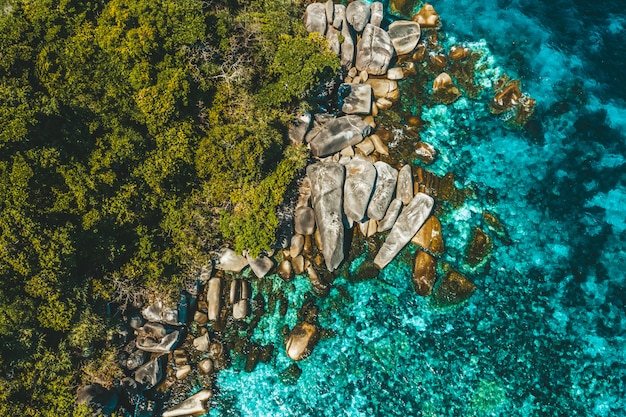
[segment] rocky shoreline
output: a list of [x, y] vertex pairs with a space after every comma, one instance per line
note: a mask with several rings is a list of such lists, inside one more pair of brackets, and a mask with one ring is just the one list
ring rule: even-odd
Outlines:
[[[409, 21], [386, 15], [383, 3], [357, 0], [346, 6], [329, 2], [308, 4], [304, 17], [306, 29], [326, 37], [330, 49], [340, 58], [344, 71], [342, 82], [328, 94], [337, 113], [297, 114], [288, 133], [292, 143], [307, 143], [314, 160], [299, 185], [299, 195], [294, 209], [292, 237], [281, 247], [255, 258], [224, 248], [198, 276], [193, 287], [185, 289], [176, 308], [158, 302], [125, 314], [133, 334], [120, 358], [130, 376], [120, 381], [115, 391], [107, 391], [96, 385], [83, 387], [78, 398], [106, 415], [117, 409], [122, 415], [174, 417], [207, 413], [211, 397], [217, 396], [216, 373], [230, 366], [234, 354], [245, 356], [244, 369], [251, 373], [259, 362], [269, 363], [279, 348], [295, 363], [283, 372], [284, 383], [293, 383], [301, 372], [295, 362], [306, 358], [326, 333], [318, 324], [315, 297], [327, 296], [336, 275], [342, 274], [366, 241], [370, 256], [357, 269], [363, 277], [373, 277], [409, 245], [415, 245], [412, 280], [415, 291], [441, 307], [458, 305], [471, 297], [477, 286], [460, 272], [440, 260], [446, 249], [439, 217], [445, 205], [458, 206], [467, 192], [456, 187], [452, 173], [440, 177], [423, 168], [437, 160], [437, 150], [419, 138], [420, 114], [406, 116], [403, 123], [388, 124], [384, 113], [400, 106], [403, 80], [417, 77], [425, 67], [435, 78], [427, 88], [433, 101], [449, 105], [464, 94], [471, 95], [471, 81], [450, 75], [445, 69], [456, 75], [475, 70], [471, 50], [462, 46], [452, 47], [445, 55], [436, 41], [441, 22], [434, 8], [427, 3]], [[252, 334], [265, 312], [277, 306], [284, 317], [288, 307], [284, 299], [265, 299], [261, 291], [254, 294], [250, 281], [275, 273], [287, 283], [297, 276], [307, 276], [314, 294], [301, 305], [296, 326], [284, 329], [284, 346], [260, 345], [252, 341]], [[518, 81], [503, 80], [496, 86], [491, 108], [493, 114], [505, 114], [504, 120], [521, 125], [532, 113], [534, 101], [521, 92]], [[493, 241], [489, 234], [476, 227], [466, 249], [465, 262], [473, 268], [486, 268]], [[495, 214], [484, 212], [483, 216], [492, 233], [501, 241], [506, 234]]]

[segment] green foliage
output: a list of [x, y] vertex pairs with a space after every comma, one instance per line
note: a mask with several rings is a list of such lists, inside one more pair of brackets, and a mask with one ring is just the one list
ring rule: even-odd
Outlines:
[[10, 0], [0, 10], [0, 283], [0, 415], [51, 416], [80, 415], [88, 411], [74, 405], [73, 391], [81, 381], [108, 384], [121, 375], [108, 337], [112, 328], [101, 316], [103, 300], [127, 300], [150, 293], [175, 294], [189, 273], [208, 262], [213, 250], [225, 243], [255, 254], [272, 246], [278, 221], [277, 211], [290, 184], [303, 168], [308, 154], [304, 147], [287, 146], [286, 125], [293, 112], [322, 78], [338, 69], [338, 60], [330, 54], [319, 36], [305, 34], [298, 2], [255, 0], [205, 2], [201, 0]]

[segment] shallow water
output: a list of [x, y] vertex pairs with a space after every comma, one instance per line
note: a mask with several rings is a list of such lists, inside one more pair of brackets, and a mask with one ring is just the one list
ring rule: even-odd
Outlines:
[[[261, 322], [254, 336], [258, 343], [274, 342], [278, 351], [270, 364], [259, 364], [253, 373], [246, 373], [237, 364], [217, 377], [220, 392], [212, 404], [211, 416], [376, 416], [411, 415], [437, 416], [626, 415], [626, 314], [624, 301], [626, 261], [626, 142], [622, 132], [626, 124], [626, 88], [621, 79], [625, 59], [619, 53], [626, 40], [626, 17], [619, 3], [440, 0], [431, 2], [442, 18], [449, 43], [462, 43], [483, 51], [486, 68], [478, 77], [485, 86], [497, 75], [505, 72], [522, 80], [522, 90], [538, 100], [535, 115], [525, 130], [508, 130], [499, 118], [489, 113], [487, 94], [477, 100], [460, 99], [451, 106], [435, 106], [422, 113], [428, 125], [420, 134], [442, 154], [431, 169], [439, 175], [452, 170], [459, 186], [475, 191], [461, 208], [441, 218], [448, 251], [443, 259], [464, 271], [479, 288], [468, 302], [455, 309], [439, 310], [414, 293], [410, 281], [410, 247], [381, 273], [379, 279], [353, 283], [338, 278], [329, 297], [318, 300], [321, 326], [337, 334], [320, 342], [308, 359], [298, 363], [303, 372], [294, 386], [282, 383], [278, 375], [291, 364], [284, 351], [281, 332], [282, 325], [295, 326], [296, 312], [310, 288], [307, 278], [298, 276], [291, 285], [275, 279], [274, 288], [285, 288], [291, 306], [285, 318], [276, 311]], [[461, 261], [471, 227], [484, 224], [481, 214], [485, 209], [498, 215], [507, 230], [511, 245], [496, 237], [489, 269], [471, 269]]]

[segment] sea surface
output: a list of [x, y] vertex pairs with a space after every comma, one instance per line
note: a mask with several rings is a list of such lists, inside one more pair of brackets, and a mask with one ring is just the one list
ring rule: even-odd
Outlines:
[[[211, 416], [626, 416], [626, 124], [626, 30], [626, 5], [621, 1], [537, 1], [433, 0], [449, 44], [464, 44], [482, 53], [483, 71], [476, 76], [484, 87], [504, 72], [522, 81], [522, 90], [537, 100], [536, 112], [523, 130], [511, 129], [488, 109], [488, 93], [477, 100], [462, 98], [448, 106], [434, 106], [423, 111], [426, 126], [420, 135], [441, 153], [431, 170], [438, 174], [454, 172], [458, 187], [475, 190], [462, 207], [441, 219], [448, 250], [443, 260], [453, 264], [473, 280], [478, 289], [466, 303], [454, 309], [439, 309], [412, 291], [411, 266], [402, 256], [382, 271], [378, 278], [356, 282], [338, 278], [328, 298], [318, 300], [320, 325], [335, 335], [322, 339], [308, 358], [298, 363], [303, 372], [294, 384], [286, 384], [279, 375], [292, 363], [285, 354], [281, 327], [296, 325], [296, 313], [310, 287], [306, 277], [297, 277], [290, 285], [273, 276], [274, 289], [284, 292], [291, 305], [285, 318], [275, 311], [260, 323], [253, 338], [259, 343], [274, 343], [277, 347], [274, 360], [247, 374], [239, 363], [218, 375], [219, 392], [212, 402]], [[473, 269], [463, 263], [463, 252], [472, 227], [485, 225], [481, 213], [486, 210], [499, 216], [509, 236], [507, 242], [495, 236], [489, 267]]]

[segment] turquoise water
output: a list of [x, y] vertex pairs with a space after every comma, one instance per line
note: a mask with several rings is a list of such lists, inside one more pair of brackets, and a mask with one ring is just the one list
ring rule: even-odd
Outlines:
[[[621, 79], [625, 59], [618, 52], [626, 42], [626, 16], [620, 3], [544, 2], [444, 0], [431, 2], [442, 17], [448, 43], [461, 43], [483, 52], [484, 69], [479, 76], [480, 83], [489, 89], [489, 80], [504, 72], [522, 80], [522, 89], [537, 100], [536, 113], [524, 130], [509, 130], [499, 118], [489, 113], [487, 93], [477, 100], [460, 99], [452, 105], [426, 108], [422, 116], [428, 125], [420, 134], [440, 152], [440, 157], [430, 169], [439, 174], [453, 171], [459, 187], [475, 190], [462, 207], [441, 219], [448, 249], [444, 259], [465, 271], [479, 288], [469, 301], [455, 309], [439, 310], [414, 293], [410, 281], [410, 247], [375, 279], [356, 282], [338, 278], [327, 298], [318, 299], [320, 325], [335, 335], [321, 340], [309, 358], [298, 363], [303, 373], [293, 386], [282, 383], [279, 374], [292, 364], [284, 352], [282, 325], [295, 326], [296, 314], [311, 286], [303, 276], [288, 284], [272, 277], [274, 291], [283, 291], [291, 306], [284, 318], [276, 310], [262, 320], [253, 337], [257, 343], [274, 343], [277, 348], [273, 360], [246, 374], [238, 365], [220, 373], [210, 416], [606, 416], [626, 416], [626, 313], [625, 309], [626, 147], [623, 131], [626, 126], [626, 84]], [[489, 269], [473, 270], [460, 262], [472, 226], [485, 226], [480, 214], [485, 210], [498, 214], [512, 242], [509, 246], [496, 237]]]

